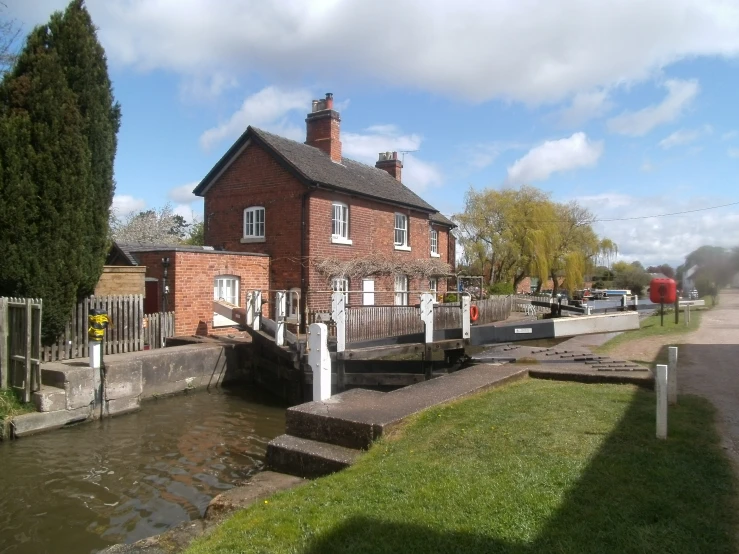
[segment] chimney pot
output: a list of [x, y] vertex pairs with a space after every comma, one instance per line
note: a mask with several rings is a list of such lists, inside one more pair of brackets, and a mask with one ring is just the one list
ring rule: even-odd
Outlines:
[[397, 152], [388, 152], [379, 152], [378, 159], [375, 165], [376, 168], [381, 169], [387, 172], [397, 180], [401, 182], [401, 176], [403, 164], [397, 157]]

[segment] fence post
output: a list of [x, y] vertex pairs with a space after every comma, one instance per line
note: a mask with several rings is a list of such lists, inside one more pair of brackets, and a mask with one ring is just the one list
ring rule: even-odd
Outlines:
[[638, 295], [634, 295], [634, 311], [637, 311], [638, 313]]
[[433, 343], [434, 339], [434, 298], [432, 294], [426, 293], [421, 294], [420, 313], [420, 317], [425, 326], [425, 344]]
[[260, 326], [262, 310], [261, 291], [256, 289], [252, 297], [254, 318], [253, 316], [253, 328], [256, 332], [260, 330]]
[[286, 291], [277, 291], [275, 294], [275, 317], [276, 323], [275, 340], [277, 346], [284, 346], [285, 340], [285, 325], [286, 303]]
[[8, 298], [0, 297], [0, 388], [5, 389], [9, 388], [9, 363], [8, 340], [9, 332]]
[[253, 301], [254, 291], [248, 291], [246, 297], [246, 325], [252, 328], [254, 319], [254, 308]]
[[678, 351], [678, 347], [674, 346], [672, 347], [668, 347], [668, 403], [672, 405], [677, 404], [677, 373]]
[[656, 400], [656, 437], [660, 439], [667, 439], [667, 427], [668, 407], [667, 398], [668, 366], [660, 364], [656, 366], [656, 378], [655, 382]]
[[461, 315], [462, 325], [462, 339], [470, 339], [470, 296], [464, 293], [461, 297], [461, 303], [460, 301], [462, 311]]
[[331, 362], [328, 347], [328, 333], [327, 326], [322, 323], [315, 323], [310, 325], [309, 330], [309, 354], [308, 352], [309, 363], [313, 372], [313, 401], [323, 401], [331, 398]]
[[337, 352], [342, 352], [345, 350], [346, 338], [346, 321], [345, 300], [343, 292], [332, 292], [332, 318], [336, 325]]

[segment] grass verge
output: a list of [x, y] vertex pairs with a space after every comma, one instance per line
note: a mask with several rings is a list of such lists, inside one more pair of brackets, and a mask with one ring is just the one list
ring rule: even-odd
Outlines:
[[699, 327], [702, 315], [701, 311], [691, 311], [691, 318], [689, 326], [685, 324], [684, 313], [681, 311], [679, 323], [675, 324], [674, 312], [665, 313], [664, 318], [664, 325], [661, 324], [661, 318], [659, 314], [650, 316], [640, 321], [640, 328], [634, 330], [621, 333], [600, 346], [593, 349], [596, 353], [606, 353], [620, 345], [635, 340], [658, 336], [669, 336], [686, 334], [695, 330]]
[[21, 402], [13, 391], [5, 389], [0, 389], [0, 422], [12, 416], [34, 411], [34, 408], [32, 404], [25, 404]]
[[492, 552], [527, 554], [543, 552], [581, 553], [664, 552], [679, 553], [734, 552], [737, 517], [734, 477], [713, 425], [714, 412], [707, 400], [686, 396], [670, 413], [670, 439], [661, 442], [654, 438], [654, 393], [627, 386], [582, 384], [527, 380], [458, 403], [433, 408], [416, 417], [394, 437], [381, 440], [357, 464], [342, 472], [279, 495], [238, 513], [188, 549], [187, 554], [268, 552], [335, 553], [392, 553]]

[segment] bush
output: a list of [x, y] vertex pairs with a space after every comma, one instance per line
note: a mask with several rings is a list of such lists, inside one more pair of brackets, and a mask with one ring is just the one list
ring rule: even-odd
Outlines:
[[451, 303], [458, 302], [458, 297], [457, 293], [446, 293], [444, 296], [443, 301], [446, 303]]
[[488, 286], [487, 290], [490, 295], [507, 295], [516, 293], [512, 284], [513, 283], [497, 283]]

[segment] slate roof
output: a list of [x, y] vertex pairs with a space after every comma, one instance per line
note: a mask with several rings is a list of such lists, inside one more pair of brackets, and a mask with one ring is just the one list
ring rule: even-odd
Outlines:
[[451, 228], [457, 227], [457, 225], [449, 219], [439, 212], [437, 212], [430, 215], [430, 220], [435, 223], [447, 226]]
[[[244, 134], [239, 138], [192, 192], [201, 197], [214, 180], [248, 141], [253, 139], [269, 148], [285, 161], [289, 167], [308, 183], [316, 183], [320, 186], [373, 198], [387, 202], [417, 209], [437, 215], [437, 210], [385, 171], [345, 158], [339, 163], [333, 162], [327, 154], [317, 148], [301, 143], [249, 126]], [[454, 226], [447, 218], [438, 214], [444, 220], [438, 219], [439, 223]]]
[[165, 245], [134, 243], [122, 243], [114, 242], [113, 247], [124, 256], [130, 263], [130, 265], [139, 265], [139, 261], [136, 254], [140, 252], [173, 252], [216, 253], [234, 255], [263, 256], [268, 256], [268, 254], [227, 251], [216, 247], [185, 245]]

